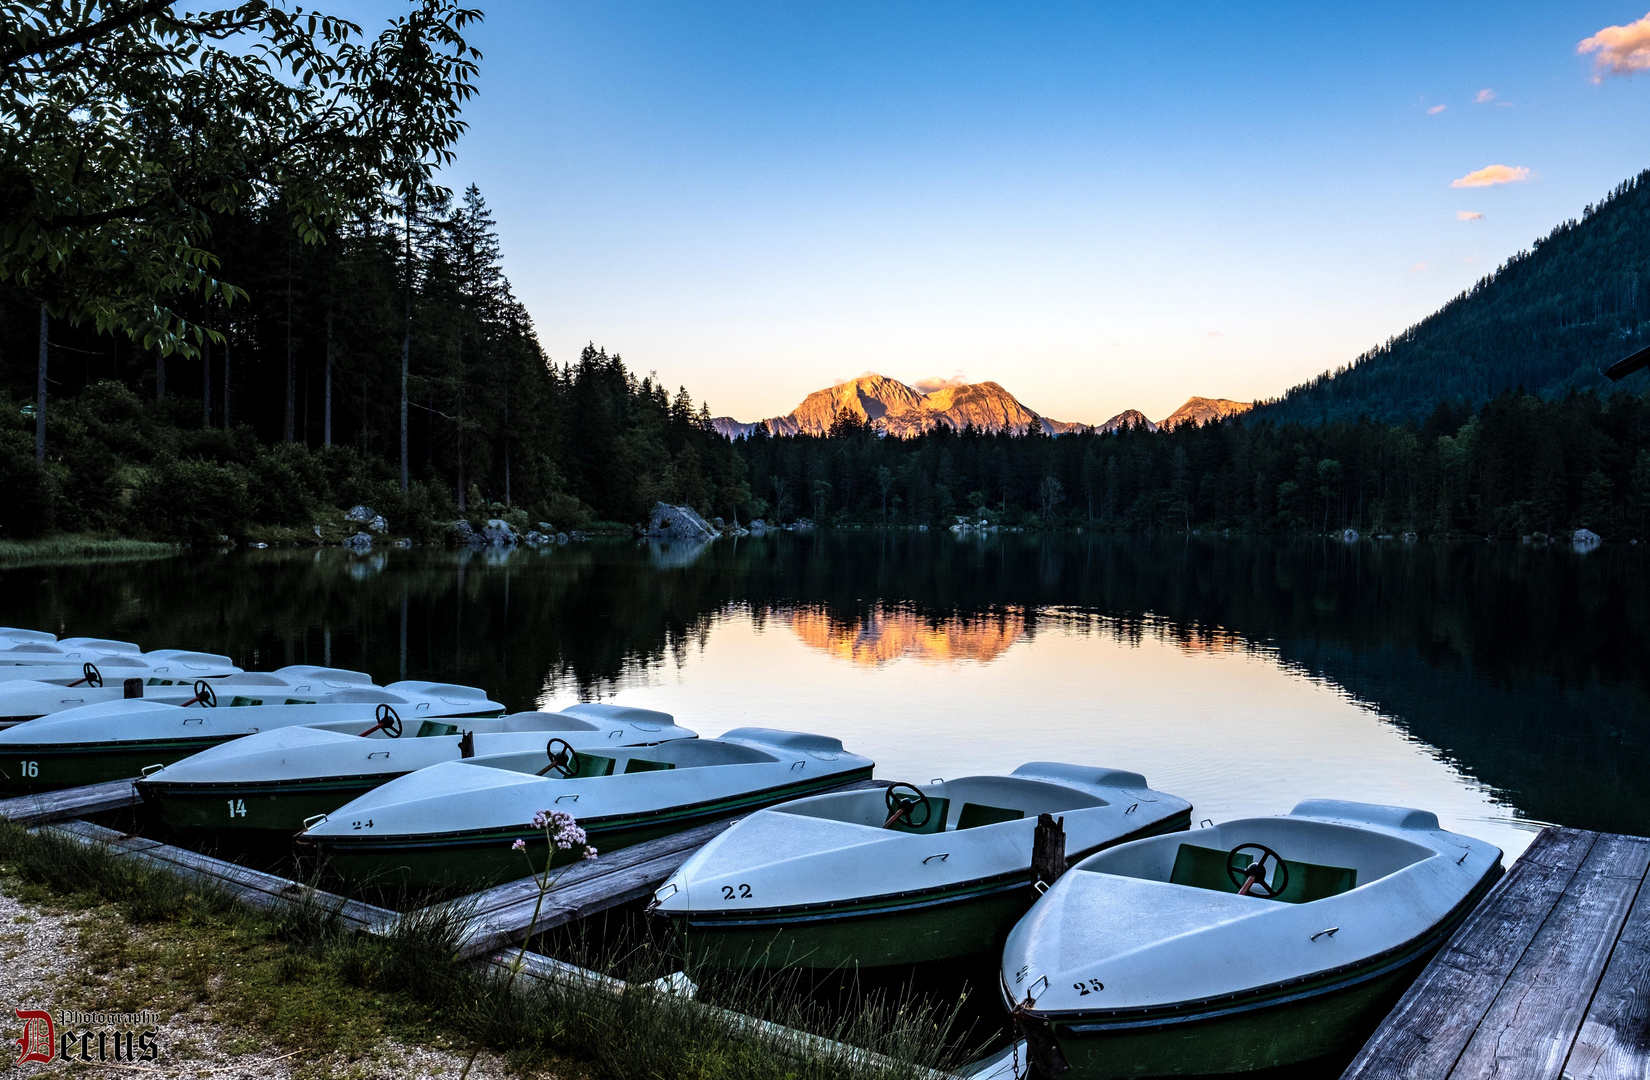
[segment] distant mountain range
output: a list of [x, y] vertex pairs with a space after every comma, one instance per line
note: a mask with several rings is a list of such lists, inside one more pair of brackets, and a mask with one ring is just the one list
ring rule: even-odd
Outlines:
[[[1137, 410], [1128, 410], [1098, 425], [1052, 420], [1028, 408], [997, 382], [947, 384], [925, 393], [899, 381], [871, 373], [811, 393], [790, 413], [765, 420], [771, 435], [826, 435], [842, 409], [881, 433], [908, 438], [941, 426], [959, 430], [972, 425], [977, 430], [1023, 434], [1034, 429], [1051, 436], [1093, 429], [1105, 432], [1137, 426], [1153, 431], [1186, 423], [1200, 424], [1247, 410], [1251, 405], [1227, 400], [1194, 397], [1161, 422], [1155, 424]], [[716, 431], [730, 438], [749, 437], [758, 422], [743, 422], [719, 416], [711, 421]]]

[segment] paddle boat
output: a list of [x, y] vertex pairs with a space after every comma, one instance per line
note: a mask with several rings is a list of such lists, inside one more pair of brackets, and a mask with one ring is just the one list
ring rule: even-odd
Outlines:
[[1031, 762], [1006, 775], [988, 775], [815, 796], [763, 810], [743, 819], [699, 850], [655, 893], [654, 909], [680, 930], [686, 951], [695, 961], [722, 966], [795, 966], [817, 968], [904, 965], [999, 951], [1007, 932], [1036, 898], [1032, 869], [1034, 832], [1040, 813], [1061, 817], [1068, 851], [1077, 859], [1120, 842], [1189, 828], [1190, 803], [1151, 789], [1138, 773], [1049, 762]]
[[[578, 751], [552, 756], [547, 749], [440, 763], [390, 781], [324, 817], [310, 821], [299, 839], [315, 844], [330, 866], [351, 885], [371, 884], [425, 888], [459, 885], [473, 889], [527, 875], [528, 863], [511, 845], [521, 839], [537, 870], [546, 864], [548, 844], [532, 819], [543, 810], [572, 814], [597, 850], [610, 851], [733, 815], [870, 777], [873, 761], [846, 751], [838, 740], [826, 736], [742, 727], [715, 739], [680, 740], [646, 748], [604, 747], [602, 753]], [[582, 857], [578, 849], [553, 853], [557, 863]]]
[[0, 682], [0, 728], [78, 707], [139, 697], [180, 705], [204, 701], [215, 706], [220, 694], [229, 705], [313, 704], [341, 690], [372, 687], [371, 677], [361, 672], [297, 664], [270, 672], [242, 672], [223, 657], [210, 654], [180, 652], [155, 664], [157, 668], [140, 682], [113, 679], [119, 669], [106, 659], [111, 676], [105, 679], [102, 667], [90, 661], [82, 666], [83, 679], [74, 687], [33, 680]]
[[48, 632], [24, 628], [10, 627], [0, 627], [0, 647], [21, 643], [30, 642], [52, 643], [58, 640], [55, 634]]
[[57, 640], [23, 639], [10, 639], [0, 643], [0, 665], [30, 665], [78, 662], [114, 655], [134, 655], [143, 651], [134, 643], [96, 638], [75, 637]]
[[597, 703], [582, 703], [558, 712], [519, 712], [501, 718], [465, 720], [461, 725], [440, 720], [423, 720], [416, 731], [408, 731], [390, 705], [382, 705], [383, 719], [364, 731], [361, 722], [270, 730], [222, 744], [145, 775], [136, 788], [171, 828], [183, 830], [279, 830], [290, 834], [302, 830], [305, 819], [331, 812], [389, 780], [441, 762], [543, 752], [545, 759], [561, 753], [600, 754], [609, 746], [648, 746], [697, 736], [693, 731], [677, 726], [668, 713]]
[[504, 708], [476, 688], [411, 680], [380, 687], [355, 685], [320, 696], [314, 704], [247, 704], [236, 707], [212, 707], [222, 701], [204, 680], [196, 688], [207, 692], [203, 699], [185, 706], [141, 697], [81, 706], [22, 723], [0, 732], [0, 793], [18, 794], [137, 777], [145, 767], [170, 764], [220, 743], [278, 728], [320, 724], [360, 732], [386, 719], [382, 705], [392, 709], [400, 722], [422, 722], [424, 718], [442, 719], [503, 716]]
[[1309, 800], [1283, 816], [1237, 820], [1184, 835], [1148, 838], [1100, 852], [1072, 867], [1011, 931], [1002, 957], [1001, 989], [1042, 1076], [1077, 1079], [1221, 1074], [1279, 1067], [1352, 1051], [1361, 1043], [1419, 970], [1501, 874], [1501, 851], [1488, 843], [1443, 830], [1432, 812], [1332, 800]]
[[150, 653], [103, 655], [95, 661], [66, 661], [36, 664], [0, 665], [0, 692], [13, 683], [26, 681], [72, 687], [78, 686], [103, 687], [106, 683], [122, 687], [133, 677], [149, 686], [204, 678], [221, 678], [243, 673], [227, 656], [179, 650], [158, 650]]

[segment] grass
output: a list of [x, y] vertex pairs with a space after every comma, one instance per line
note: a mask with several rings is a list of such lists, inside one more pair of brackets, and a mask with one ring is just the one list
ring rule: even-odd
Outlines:
[[114, 562], [170, 557], [181, 550], [176, 544], [129, 539], [110, 539], [87, 535], [59, 535], [26, 540], [0, 539], [0, 568], [14, 568], [70, 562]]
[[[667, 951], [644, 938], [585, 946], [563, 934], [564, 958], [628, 982], [622, 993], [580, 981], [533, 982], [490, 967], [451, 959], [465, 914], [461, 906], [405, 918], [385, 936], [364, 936], [312, 901], [265, 913], [253, 911], [223, 893], [136, 860], [50, 832], [34, 833], [0, 822], [0, 884], [24, 901], [108, 914], [85, 922], [80, 939], [91, 965], [79, 978], [98, 980], [105, 1008], [181, 1014], [205, 1005], [216, 1018], [255, 1035], [246, 1052], [304, 1051], [301, 1069], [328, 1070], [325, 1055], [358, 1055], [386, 1038], [466, 1053], [478, 1047], [499, 1051], [519, 1072], [601, 1080], [894, 1080], [960, 1064], [973, 1054], [955, 1031], [957, 1013], [920, 1000], [880, 994], [857, 996], [834, 1007], [813, 1000], [786, 976], [706, 978], [701, 997], [731, 1013], [652, 990], [647, 983], [676, 969]], [[734, 1014], [743, 1012], [879, 1052], [886, 1058], [834, 1054], [751, 1028]]]

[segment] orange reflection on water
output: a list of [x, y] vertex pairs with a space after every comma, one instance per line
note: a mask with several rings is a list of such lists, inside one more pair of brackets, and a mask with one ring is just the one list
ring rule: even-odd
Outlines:
[[898, 609], [879, 609], [848, 622], [833, 618], [821, 610], [795, 609], [774, 615], [777, 620], [788, 626], [804, 644], [857, 665], [876, 666], [905, 657], [933, 663], [968, 661], [984, 664], [996, 659], [1027, 634], [1026, 622], [1021, 612], [1010, 610], [989, 615], [932, 619]]

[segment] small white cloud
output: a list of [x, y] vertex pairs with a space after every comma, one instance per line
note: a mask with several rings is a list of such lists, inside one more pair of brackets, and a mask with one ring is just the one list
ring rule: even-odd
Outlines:
[[1484, 104], [1496, 100], [1497, 94], [1493, 89], [1485, 88], [1478, 91], [1473, 100], [1475, 103]]
[[914, 389], [923, 394], [929, 394], [945, 388], [967, 385], [967, 379], [959, 373], [950, 377], [931, 376], [918, 380], [911, 384]]
[[1208, 338], [1222, 338], [1225, 336], [1223, 332], [1216, 330], [1212, 330], [1207, 333]]
[[1650, 13], [1643, 18], [1624, 25], [1606, 27], [1577, 45], [1578, 54], [1596, 53], [1593, 78], [1594, 83], [1602, 82], [1606, 76], [1630, 75], [1650, 68]]
[[1475, 171], [1453, 181], [1450, 187], [1457, 188], [1484, 187], [1527, 180], [1531, 174], [1531, 169], [1522, 166], [1514, 167], [1496, 164]]
[[1462, 210], [1455, 213], [1458, 221], [1473, 221], [1483, 219], [1483, 212]]
[[1428, 264], [1424, 261], [1415, 264], [1410, 267], [1410, 272], [1415, 273], [1422, 272], [1428, 269]]
[[1437, 115], [1447, 110], [1447, 105], [1443, 104], [1439, 104], [1431, 107], [1426, 110], [1427, 115]]

